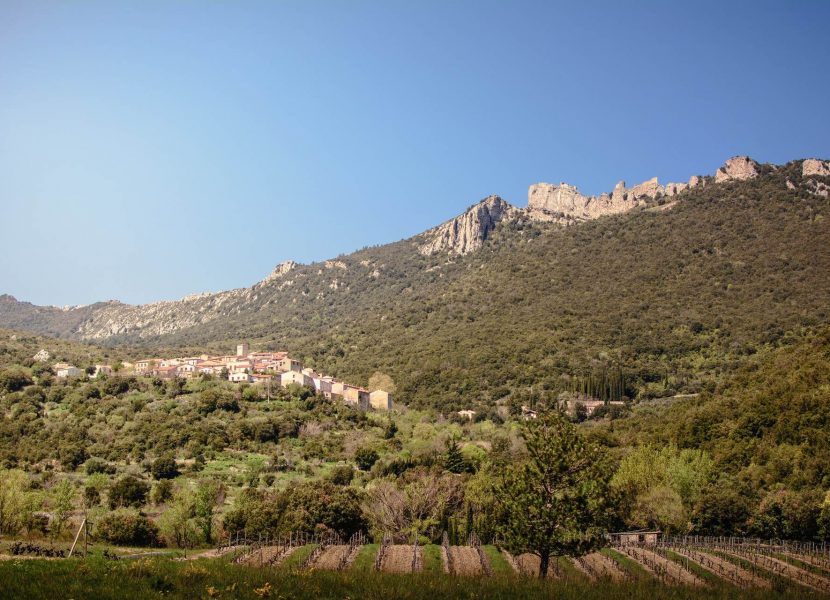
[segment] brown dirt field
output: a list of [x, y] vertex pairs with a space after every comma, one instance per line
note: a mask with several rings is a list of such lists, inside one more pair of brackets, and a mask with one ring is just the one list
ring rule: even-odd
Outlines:
[[386, 549], [381, 566], [381, 571], [392, 573], [408, 573], [412, 572], [413, 551], [413, 545], [389, 545]]
[[[716, 555], [701, 551], [687, 549], [686, 552], [677, 552], [686, 556], [690, 559], [708, 571], [726, 580], [746, 588], [753, 588], [771, 589], [771, 583], [769, 580], [759, 576], [735, 564]], [[734, 573], [736, 579], [733, 579], [723, 573], [724, 571]], [[709, 566], [713, 564], [717, 566]]]
[[782, 560], [764, 555], [758, 554], [753, 556], [743, 552], [740, 553], [736, 552], [730, 554], [755, 563], [766, 570], [776, 573], [806, 587], [823, 592], [830, 592], [830, 579], [815, 574], [790, 564]]
[[[535, 577], [539, 577], [540, 558], [534, 554], [526, 553], [514, 557], [514, 560], [519, 572], [525, 575]], [[556, 576], [553, 570], [549, 568], [547, 578], [553, 578]]]
[[[264, 547], [249, 554], [244, 557], [241, 562], [248, 565], [255, 566], [261, 566], [270, 565], [276, 561], [280, 561], [285, 557], [281, 556], [284, 549], [282, 546], [270, 546], [268, 547]], [[293, 548], [289, 549], [289, 552], [294, 549]]]
[[475, 548], [471, 546], [450, 546], [450, 552], [452, 553], [453, 567], [454, 574], [459, 575], [479, 575], [483, 574], [483, 570], [479, 554]]
[[352, 548], [348, 545], [334, 545], [326, 547], [311, 567], [320, 570], [337, 570], [343, 558], [347, 556]]
[[673, 582], [679, 585], [684, 585], [698, 587], [704, 587], [705, 583], [693, 573], [685, 569], [681, 565], [654, 552], [643, 548], [635, 547], [627, 547], [623, 549], [627, 555], [638, 562], [651, 573], [656, 573], [645, 561], [649, 561], [653, 564], [656, 564], [660, 571], [665, 574], [667, 582]]
[[597, 577], [604, 578], [619, 582], [626, 581], [627, 578], [625, 572], [620, 569], [616, 562], [599, 552], [595, 552], [584, 556], [583, 555], [582, 559], [591, 573]]

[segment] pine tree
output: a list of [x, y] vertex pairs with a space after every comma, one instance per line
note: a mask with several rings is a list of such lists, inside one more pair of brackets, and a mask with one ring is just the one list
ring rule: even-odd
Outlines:
[[526, 423], [523, 435], [529, 456], [523, 463], [506, 469], [496, 487], [496, 500], [504, 516], [498, 528], [508, 550], [516, 554], [530, 552], [540, 556], [540, 577], [546, 577], [551, 558], [561, 556], [581, 556], [601, 546], [605, 540], [603, 525], [607, 520], [606, 502], [608, 481], [611, 473], [605, 454], [598, 446], [589, 442], [560, 414], [552, 412], [543, 417]]
[[444, 459], [444, 466], [447, 471], [458, 474], [466, 471], [466, 462], [457, 441], [453, 438], [447, 442], [447, 450]]

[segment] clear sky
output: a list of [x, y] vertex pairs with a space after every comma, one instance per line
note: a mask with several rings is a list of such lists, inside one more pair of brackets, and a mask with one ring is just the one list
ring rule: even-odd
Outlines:
[[0, 1], [0, 291], [40, 304], [77, 304], [113, 298], [137, 303], [250, 285], [283, 260], [314, 261], [411, 236], [452, 217], [490, 193], [524, 207], [528, 184], [567, 181], [589, 194], [611, 189], [619, 178], [632, 184], [657, 175], [663, 183], [713, 171], [728, 157], [744, 153], [766, 163], [813, 156], [830, 158], [830, 1], [584, 2], [455, 0], [209, 1]]

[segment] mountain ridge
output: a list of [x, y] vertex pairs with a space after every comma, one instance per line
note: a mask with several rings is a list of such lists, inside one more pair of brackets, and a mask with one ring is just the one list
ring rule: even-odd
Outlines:
[[[348, 272], [364, 281], [381, 279], [389, 270], [388, 265], [367, 260], [353, 260], [359, 252], [304, 266], [289, 260], [276, 266], [269, 275], [251, 286], [212, 293], [191, 294], [178, 300], [131, 305], [115, 301], [99, 302], [79, 307], [48, 307], [18, 301], [11, 295], [0, 296], [0, 326], [27, 329], [48, 335], [85, 340], [103, 341], [112, 339], [131, 340], [153, 339], [253, 311], [262, 311], [269, 301], [284, 302], [279, 293], [296, 286], [302, 290], [314, 278], [326, 278], [327, 291], [317, 291], [315, 299], [340, 291], [349, 292], [342, 276]], [[672, 203], [696, 188], [756, 179], [762, 171], [774, 171], [781, 168], [773, 165], [761, 165], [748, 157], [740, 156], [728, 160], [713, 176], [693, 176], [688, 183], [660, 185], [655, 178], [627, 189], [624, 182], [618, 183], [613, 192], [594, 196], [582, 196], [576, 187], [563, 183], [558, 186], [542, 183], [529, 186], [527, 208], [515, 207], [498, 196], [489, 196], [447, 222], [410, 238], [384, 246], [401, 250], [398, 262], [424, 261], [420, 267], [439, 273], [439, 278], [457, 258], [480, 251], [499, 226], [528, 222], [548, 223], [567, 226], [631, 211], [663, 202], [660, 208], [672, 208]], [[830, 170], [830, 161], [806, 159], [801, 161], [801, 180], [798, 185], [817, 195], [826, 197], [828, 188], [823, 179]], [[308, 301], [306, 293], [301, 291], [300, 298], [292, 297], [291, 302]], [[797, 187], [792, 178], [786, 180], [788, 189]]]

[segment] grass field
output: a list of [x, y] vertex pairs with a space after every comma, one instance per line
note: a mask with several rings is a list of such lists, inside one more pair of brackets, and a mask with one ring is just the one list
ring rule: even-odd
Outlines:
[[94, 557], [84, 560], [0, 560], [0, 598], [17, 600], [96, 599], [108, 600], [165, 598], [178, 599], [235, 598], [255, 600], [269, 598], [286, 600], [364, 598], [382, 600], [434, 600], [441, 598], [534, 599], [538, 598], [623, 600], [635, 598], [676, 600], [779, 599], [793, 600], [804, 596], [794, 591], [779, 592], [747, 591], [724, 585], [703, 589], [673, 588], [648, 580], [616, 585], [608, 583], [594, 584], [578, 580], [542, 581], [511, 575], [471, 578], [450, 577], [432, 570], [421, 574], [397, 575], [356, 569], [343, 572], [300, 571], [295, 568], [265, 569], [241, 566], [222, 560], [201, 559], [189, 562], [177, 562], [162, 558], [110, 561]]

